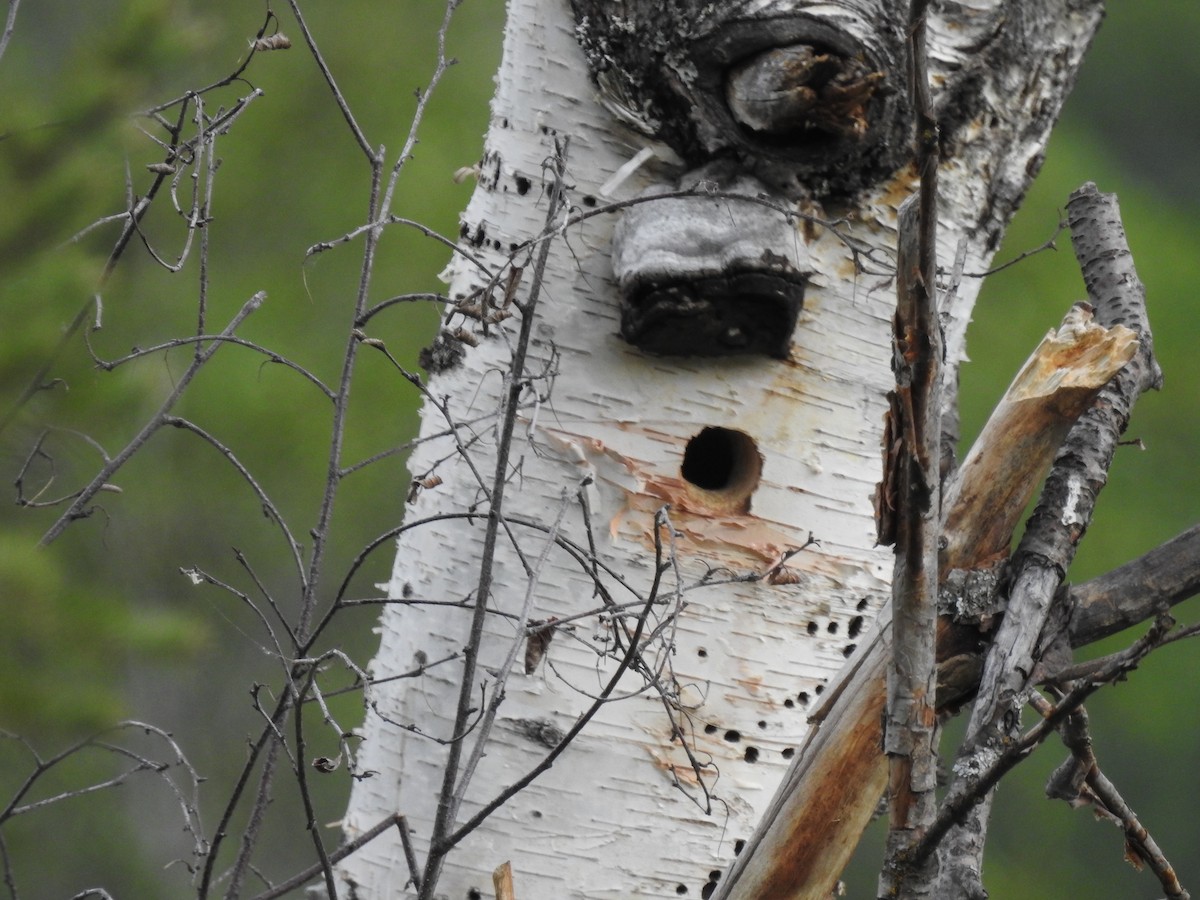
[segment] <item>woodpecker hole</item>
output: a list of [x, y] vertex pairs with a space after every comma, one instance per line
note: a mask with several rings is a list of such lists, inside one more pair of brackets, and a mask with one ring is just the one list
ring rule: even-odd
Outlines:
[[761, 476], [763, 460], [753, 439], [743, 432], [719, 427], [705, 427], [687, 442], [681, 467], [681, 474], [688, 487], [692, 499], [713, 512], [727, 514], [744, 514], [749, 512], [751, 495], [758, 486]]

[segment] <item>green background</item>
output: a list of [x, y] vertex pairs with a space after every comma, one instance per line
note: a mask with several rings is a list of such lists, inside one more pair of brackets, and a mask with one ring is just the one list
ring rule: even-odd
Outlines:
[[[94, 293], [117, 227], [111, 224], [64, 246], [73, 234], [147, 189], [162, 153], [126, 115], [231, 73], [266, 14], [260, 4], [161, 0], [26, 0], [0, 71], [0, 403], [3, 478], [13, 483], [45, 428], [47, 455], [29, 466], [27, 494], [52, 481], [40, 500], [77, 490], [101, 463], [86, 434], [111, 454], [121, 448], [159, 404], [190, 358], [181, 348], [105, 373], [93, 367], [78, 332], [59, 347], [65, 329]], [[247, 583], [231, 548], [242, 550], [286, 610], [294, 608], [297, 586], [278, 537], [253, 496], [207, 444], [171, 429], [159, 433], [114, 480], [123, 493], [104, 493], [92, 518], [75, 524], [46, 551], [34, 548], [56, 511], [0, 506], [0, 727], [24, 735], [45, 754], [126, 716], [170, 729], [207, 780], [200, 793], [203, 824], [210, 829], [260, 722], [247, 686], [279, 681], [255, 618], [226, 593], [192, 585], [178, 570], [194, 564], [231, 583]], [[1139, 272], [1146, 283], [1165, 389], [1140, 401], [1130, 431], [1147, 449], [1123, 448], [1070, 578], [1079, 581], [1131, 558], [1193, 524], [1200, 508], [1197, 407], [1200, 373], [1192, 353], [1200, 193], [1194, 174], [1200, 63], [1193, 50], [1200, 12], [1186, 1], [1114, 5], [1048, 153], [1046, 164], [998, 259], [1007, 259], [1048, 239], [1070, 191], [1088, 179], [1118, 194]], [[370, 173], [284, 6], [281, 25], [296, 47], [255, 57], [242, 80], [207, 98], [211, 108], [230, 105], [254, 86], [264, 91], [217, 146], [221, 160], [211, 222], [210, 322], [222, 324], [256, 290], [269, 297], [240, 333], [299, 361], [328, 383], [336, 381], [361, 258], [357, 240], [306, 261], [305, 248], [355, 228], [365, 217]], [[3, 831], [23, 897], [63, 897], [99, 883], [123, 898], [187, 894], [187, 872], [162, 863], [188, 852], [172, 796], [151, 778], [21, 817]], [[1196, 770], [1200, 755], [1195, 664], [1186, 642], [1159, 652], [1130, 680], [1089, 703], [1099, 759], [1189, 884], [1199, 884]], [[226, 348], [190, 388], [178, 412], [218, 435], [258, 477], [303, 541], [314, 520], [327, 459], [329, 404], [291, 373], [237, 348]], [[1157, 897], [1155, 879], [1124, 864], [1119, 831], [1040, 795], [1045, 778], [1064, 752], [1050, 744], [1001, 787], [984, 875], [994, 898]], [[310, 26], [369, 140], [396, 155], [433, 64], [440, 2], [343, 0], [303, 6]], [[395, 210], [452, 237], [472, 186], [451, 176], [478, 159], [501, 39], [500, 4], [467, 0], [454, 16], [448, 52], [459, 60], [438, 89], [399, 188]], [[975, 317], [963, 376], [965, 444], [1029, 351], [1084, 291], [1065, 233], [1058, 247], [988, 279]], [[97, 355], [110, 359], [194, 329], [198, 271], [195, 251], [178, 274], [167, 274], [135, 246], [103, 288], [103, 328], [90, 336]], [[334, 584], [358, 547], [400, 519], [408, 482], [400, 453], [350, 478], [338, 503], [327, 581]], [[345, 456], [351, 462], [399, 446], [415, 432], [416, 394], [374, 353], [359, 365]], [[448, 251], [412, 230], [387, 231], [372, 286], [371, 299], [436, 289]], [[271, 839], [259, 861], [269, 878], [282, 878], [312, 861], [295, 792], [284, 777], [270, 813]], [[409, 367], [432, 335], [436, 314], [429, 306], [405, 304], [371, 321], [371, 330]], [[160, 196], [143, 229], [154, 247], [173, 259], [185, 236], [183, 224]], [[344, 614], [326, 643], [369, 657], [375, 609]], [[112, 771], [112, 759], [92, 753], [46, 779], [35, 799]], [[850, 897], [871, 897], [883, 834], [877, 825], [848, 878]], [[29, 754], [12, 740], [0, 742], [0, 804], [29, 772]], [[320, 822], [338, 819], [348, 786], [343, 772], [318, 780]], [[367, 597], [391, 566], [384, 551], [358, 576], [355, 595]], [[20, 394], [47, 362], [57, 383], [17, 409]], [[357, 723], [358, 704], [347, 695], [332, 707], [344, 728]], [[311, 755], [336, 752], [322, 734]], [[1094, 652], [1125, 645], [1127, 634]]]

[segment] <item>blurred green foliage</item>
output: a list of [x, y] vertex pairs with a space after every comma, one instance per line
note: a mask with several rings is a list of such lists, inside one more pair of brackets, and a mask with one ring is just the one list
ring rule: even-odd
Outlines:
[[[4, 507], [0, 540], [0, 727], [26, 735], [43, 754], [129, 715], [172, 729], [209, 785], [201, 797], [205, 826], [211, 829], [245, 756], [240, 739], [262, 727], [246, 689], [279, 680], [258, 621], [236, 598], [183, 577], [180, 567], [196, 566], [241, 588], [253, 588], [233, 551], [236, 547], [288, 616], [295, 612], [301, 581], [282, 540], [252, 492], [212, 446], [174, 428], [159, 431], [97, 498], [96, 510], [45, 550], [34, 545], [62, 509], [36, 506], [76, 491], [152, 416], [192, 357], [186, 346], [105, 372], [92, 365], [84, 338], [104, 360], [195, 332], [200, 280], [197, 244], [175, 274], [153, 263], [141, 241], [172, 263], [185, 247], [186, 226], [164, 187], [110, 278], [103, 271], [122, 224], [116, 220], [71, 237], [146, 194], [156, 176], [145, 166], [164, 161], [163, 129], [137, 112], [216, 82], [235, 71], [267, 16], [268, 4], [171, 0], [49, 0], [20, 7], [15, 35], [0, 65], [0, 423], [4, 470], [29, 505]], [[216, 331], [257, 290], [269, 297], [238, 333], [294, 360], [330, 385], [338, 379], [361, 266], [361, 238], [306, 260], [306, 247], [347, 233], [366, 219], [371, 173], [284, 4], [279, 26], [297, 46], [256, 56], [239, 80], [202, 96], [210, 116], [261, 89], [227, 134], [218, 137], [207, 277], [208, 331]], [[148, 779], [23, 817], [4, 833], [24, 897], [68, 897], [85, 884], [103, 884], [118, 897], [178, 894], [188, 877], [181, 867], [158, 872], [163, 859], [187, 858], [190, 847], [166, 785]], [[293, 373], [239, 347], [224, 347], [190, 387], [175, 412], [210, 431], [254, 474], [303, 545], [315, 521], [328, 462], [331, 425], [329, 400]], [[393, 159], [403, 146], [421, 89], [433, 73], [442, 3], [409, 2], [384, 10], [365, 0], [304, 6], [309, 26], [368, 140]], [[452, 237], [472, 186], [451, 178], [479, 157], [501, 34], [498, 7], [469, 2], [456, 15], [446, 52], [458, 58], [433, 100], [434, 114], [400, 180], [394, 210]], [[408, 487], [403, 453], [394, 453], [346, 481], [335, 508], [332, 543], [322, 582], [328, 597], [359, 548], [398, 520]], [[416, 393], [376, 354], [366, 354], [358, 367], [343, 461], [347, 465], [399, 447], [415, 433]], [[435, 291], [449, 251], [428, 238], [398, 226], [385, 233], [373, 274], [371, 302], [412, 291]], [[264, 854], [264, 874], [282, 878], [312, 859], [297, 798], [284, 786], [271, 811], [282, 832]], [[437, 311], [409, 302], [373, 319], [368, 328], [407, 366], [432, 335]], [[41, 786], [49, 792], [111, 776], [123, 768], [117, 760], [90, 752]], [[368, 659], [375, 608], [344, 616], [325, 641]], [[321, 822], [339, 818], [348, 788], [343, 772], [315, 784]], [[31, 759], [17, 744], [5, 741], [4, 791], [28, 773]], [[355, 590], [362, 597], [392, 564], [385, 549], [361, 572]], [[348, 695], [330, 700], [330, 710], [349, 728], [361, 718], [360, 701]], [[44, 865], [46, 845], [72, 847], [73, 866]], [[337, 746], [319, 733], [312, 753], [334, 755]], [[177, 186], [183, 210], [191, 203], [187, 172]]]
[[[105, 373], [92, 365], [82, 338], [104, 359], [194, 331], [199, 276], [196, 247], [178, 273], [167, 273], [135, 243], [107, 280], [103, 272], [119, 223], [74, 235], [147, 191], [164, 152], [138, 128], [152, 125], [132, 114], [232, 73], [266, 16], [267, 6], [228, 0], [47, 0], [24, 4], [0, 76], [0, 445], [6, 478], [37, 503], [73, 492], [151, 416], [191, 357], [181, 348]], [[171, 729], [216, 790], [206, 792], [201, 810], [210, 828], [244, 756], [238, 738], [261, 727], [245, 687], [275, 677], [256, 619], [226, 594], [190, 582], [178, 569], [193, 565], [244, 587], [236, 546], [286, 611], [294, 611], [299, 579], [255, 497], [210, 445], [173, 430], [158, 433], [100, 496], [97, 511], [43, 551], [34, 546], [57, 510], [5, 506], [0, 526], [0, 725], [52, 750], [130, 714]], [[998, 259], [1038, 245], [1052, 234], [1069, 192], [1087, 179], [1119, 194], [1137, 265], [1148, 288], [1166, 389], [1140, 402], [1131, 431], [1147, 449], [1123, 448], [1071, 578], [1082, 579], [1131, 558], [1194, 523], [1200, 502], [1200, 471], [1194, 464], [1200, 372], [1190, 357], [1198, 246], [1193, 140], [1200, 123], [1188, 109], [1200, 75], [1190, 43], [1199, 14], [1192, 4], [1173, 2], [1114, 7], [1038, 180]], [[228, 134], [219, 138], [208, 278], [210, 330], [217, 330], [257, 290], [269, 298], [239, 333], [299, 362], [329, 384], [337, 379], [360, 266], [360, 241], [305, 259], [305, 248], [358, 227], [366, 214], [370, 172], [288, 14], [280, 5], [281, 26], [296, 47], [255, 56], [242, 79], [204, 97], [210, 111], [262, 90]], [[256, 476], [303, 541], [314, 521], [328, 460], [329, 403], [293, 373], [245, 350], [227, 346], [192, 386], [178, 412], [216, 434]], [[26, 816], [6, 837], [27, 897], [68, 896], [83, 884], [103, 883], [118, 896], [178, 894], [184, 875], [149, 868], [188, 849], [169, 793], [151, 784]], [[1155, 656], [1133, 680], [1091, 703], [1100, 757], [1193, 885], [1199, 878], [1194, 788], [1171, 775], [1191, 771], [1200, 750], [1190, 653], [1181, 645]], [[1154, 881], [1123, 864], [1118, 833], [1040, 796], [1040, 783], [1062, 754], [1048, 747], [1002, 788], [986, 875], [994, 898], [1156, 897]], [[302, 5], [311, 28], [365, 134], [393, 156], [402, 147], [420, 88], [432, 73], [441, 3], [411, 0], [383, 7], [367, 0]], [[396, 210], [450, 236], [471, 189], [450, 176], [478, 158], [500, 45], [500, 5], [468, 0], [455, 15], [448, 52], [459, 60], [433, 98], [429, 120], [401, 179]], [[963, 435], [968, 442], [1027, 353], [1084, 291], [1064, 233], [1057, 253], [1046, 252], [987, 279], [971, 335], [972, 363], [963, 370]], [[350, 478], [337, 504], [328, 590], [361, 545], [399, 520], [408, 484], [400, 452]], [[415, 432], [416, 395], [376, 354], [360, 362], [347, 441], [347, 462], [399, 447]], [[395, 227], [384, 236], [370, 298], [435, 289], [448, 251], [414, 231]], [[432, 335], [435, 311], [420, 304], [400, 304], [369, 327], [407, 365]], [[264, 863], [272, 878], [291, 873], [311, 858], [295, 798], [281, 795], [271, 815], [286, 824]], [[163, 193], [143, 223], [144, 239], [168, 260], [180, 253], [186, 228]], [[374, 610], [343, 617], [328, 642], [368, 656]], [[112, 773], [112, 760], [92, 754], [44, 785], [46, 793]], [[348, 788], [341, 773], [318, 782], [320, 821], [337, 820]], [[871, 896], [879, 846], [868, 843], [850, 880], [852, 897]], [[29, 771], [27, 753], [0, 741], [0, 787]], [[37, 871], [46, 845], [71, 846], [75, 864]], [[360, 596], [388, 574], [383, 551], [358, 577]], [[355, 724], [361, 712], [351, 694], [331, 704], [343, 727]]]

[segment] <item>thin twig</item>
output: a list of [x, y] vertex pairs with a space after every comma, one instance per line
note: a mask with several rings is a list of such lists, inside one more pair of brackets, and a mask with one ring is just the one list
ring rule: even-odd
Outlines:
[[[45, 546], [54, 541], [71, 522], [90, 514], [86, 507], [91, 500], [108, 482], [112, 475], [128, 461], [165, 422], [168, 414], [193, 378], [221, 346], [222, 342], [217, 340], [200, 352], [182, 375], [171, 392], [157, 411], [123, 450], [111, 459], [79, 494], [71, 505], [43, 536], [39, 544]], [[249, 315], [259, 308], [267, 296], [262, 290], [251, 297], [241, 308], [220, 335], [227, 336], [233, 333]]]
[[[289, 549], [303, 587], [306, 578], [301, 549], [279, 510], [246, 466], [242, 464], [233, 451], [204, 429], [186, 419], [170, 415], [162, 416], [162, 424], [188, 431], [195, 434], [218, 451], [227, 462], [238, 472], [257, 497], [265, 514], [277, 525]], [[281, 622], [287, 630], [294, 645], [296, 636], [281, 615]]]
[[[497, 538], [500, 527], [510, 454], [520, 398], [524, 388], [525, 359], [530, 340], [551, 243], [547, 239], [540, 247], [527, 300], [520, 306], [522, 317], [520, 333], [514, 347], [496, 450], [495, 471], [484, 538], [480, 556], [480, 574], [475, 600], [476, 606], [464, 655], [464, 667], [452, 733], [462, 735], [470, 716], [476, 668], [491, 590]], [[432, 849], [426, 864], [420, 900], [430, 900], [442, 868], [446, 849], [439, 849], [453, 826], [453, 797], [459, 774], [461, 742], [450, 744], [431, 837]], [[563, 184], [566, 148], [565, 143], [557, 145], [554, 159], [555, 183], [550, 193], [546, 219], [546, 233], [557, 233], [556, 225], [563, 203]]]
[[[328, 863], [335, 864], [346, 858], [394, 826], [401, 828], [402, 842], [411, 847], [410, 842], [404, 840], [403, 836], [406, 832], [406, 821], [403, 815], [397, 813], [388, 816], [355, 838], [328, 854]], [[308, 883], [322, 871], [322, 863], [311, 866], [265, 892], [256, 895], [252, 900], [274, 900]]]
[[3, 31], [0, 35], [0, 59], [2, 59], [9, 43], [14, 30], [17, 12], [19, 6], [20, 0], [9, 0], [8, 5], [8, 11]]
[[304, 807], [305, 819], [304, 827], [308, 831], [321, 866], [321, 871], [324, 878], [328, 900], [337, 900], [338, 895], [331, 863], [320, 834], [320, 827], [317, 819], [307, 778], [306, 749], [303, 724], [304, 720], [304, 712], [303, 699], [313, 686], [317, 671], [317, 666], [313, 665], [309, 667], [304, 685], [297, 693], [298, 704], [294, 714], [294, 723], [296, 747], [295, 771], [297, 787]]
[[323, 56], [303, 16], [296, 0], [287, 0], [296, 20], [301, 34], [329, 89], [352, 135], [374, 170], [377, 166], [379, 157], [360, 127]]
[[646, 623], [657, 600], [664, 568], [661, 532], [665, 527], [665, 512], [660, 509], [655, 522], [655, 575], [630, 640], [618, 666], [588, 709], [584, 711], [556, 745], [537, 765], [486, 804], [469, 820], [439, 843], [431, 845], [430, 855], [442, 858], [459, 842], [477, 828], [495, 811], [535, 780], [539, 775], [548, 770], [600, 709], [606, 704], [623, 676], [635, 662], [641, 651], [641, 641]]
[[470, 756], [463, 767], [452, 799], [451, 820], [455, 817], [462, 804], [477, 766], [485, 754], [486, 746], [497, 714], [505, 694], [505, 686], [512, 671], [520, 648], [526, 639], [526, 627], [532, 616], [536, 589], [551, 549], [555, 546], [556, 539], [568, 506], [568, 497], [564, 491], [557, 515], [527, 582], [521, 610], [517, 617], [517, 628], [507, 654], [494, 679], [491, 698], [483, 716], [476, 727], [475, 743]]

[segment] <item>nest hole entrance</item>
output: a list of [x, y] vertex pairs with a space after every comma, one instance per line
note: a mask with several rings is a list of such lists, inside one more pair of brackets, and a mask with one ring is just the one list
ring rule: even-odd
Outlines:
[[751, 496], [760, 483], [763, 460], [753, 439], [744, 432], [720, 427], [705, 427], [688, 441], [684, 451], [681, 474], [694, 500], [700, 505], [714, 512], [726, 514], [744, 514], [749, 512]]

